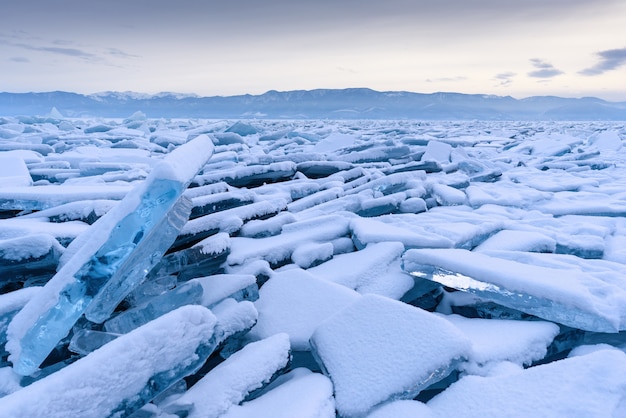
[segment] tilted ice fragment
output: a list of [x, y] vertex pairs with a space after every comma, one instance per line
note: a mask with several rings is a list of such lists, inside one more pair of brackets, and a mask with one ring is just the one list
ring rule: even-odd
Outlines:
[[254, 193], [244, 189], [242, 190], [235, 190], [222, 192], [212, 193], [204, 195], [200, 195], [192, 198], [193, 207], [190, 218], [191, 219], [208, 214], [245, 205], [254, 202]]
[[11, 319], [18, 311], [22, 309], [24, 305], [40, 291], [42, 287], [28, 287], [0, 295], [0, 345], [4, 343], [4, 338], [6, 335], [6, 330]]
[[68, 347], [71, 352], [84, 356], [101, 347], [107, 343], [119, 337], [120, 334], [94, 330], [84, 329], [81, 328], [74, 331], [74, 333]]
[[28, 169], [23, 159], [15, 155], [9, 155], [4, 153], [0, 153], [0, 188], [3, 188], [13, 186], [31, 186], [33, 182]]
[[431, 185], [431, 192], [435, 198], [438, 204], [445, 206], [456, 205], [460, 205], [464, 204], [466, 200], [466, 196], [464, 192], [450, 186], [443, 184], [436, 183]]
[[81, 221], [90, 225], [116, 205], [118, 201], [108, 200], [87, 200], [68, 203], [28, 214], [20, 216], [20, 219], [38, 218], [42, 218], [46, 219], [50, 222], [56, 222]]
[[16, 372], [26, 375], [32, 373], [84, 312], [88, 309], [87, 316], [92, 322], [102, 322], [108, 318], [115, 308], [134, 287], [138, 285], [172, 243], [185, 222], [190, 210], [189, 199], [179, 199], [183, 191], [210, 157], [214, 146], [207, 136], [201, 136], [175, 150], [153, 169], [149, 177], [126, 196], [123, 200], [76, 239], [68, 249], [72, 256], [38, 294], [16, 316], [9, 326], [7, 347]]
[[231, 298], [237, 301], [249, 300], [254, 301], [258, 299], [258, 288], [255, 276], [250, 274], [218, 274], [194, 279], [202, 286], [203, 292], [200, 302], [203, 306], [210, 308], [227, 298]]
[[140, 285], [134, 288], [132, 292], [124, 299], [132, 308], [143, 304], [150, 299], [176, 287], [178, 281], [176, 276], [172, 275], [165, 275], [161, 276], [150, 276]]
[[287, 367], [290, 357], [289, 337], [285, 334], [277, 334], [260, 341], [250, 343], [213, 369], [181, 396], [173, 401], [160, 406], [164, 412], [176, 414], [187, 413], [189, 418], [198, 417], [219, 417], [232, 406], [241, 403], [249, 393], [261, 387], [270, 381], [275, 374]]
[[5, 350], [6, 337], [6, 333], [8, 325], [13, 318], [23, 307], [30, 299], [40, 291], [41, 287], [35, 286], [17, 290], [4, 294], [0, 294], [0, 368], [8, 364], [5, 361], [8, 354]]
[[287, 206], [288, 211], [293, 212], [298, 212], [329, 201], [339, 198], [343, 196], [344, 192], [342, 187], [334, 187], [329, 189], [323, 190], [305, 197], [290, 203]]
[[552, 341], [560, 332], [559, 327], [553, 323], [541, 321], [521, 321], [474, 318], [467, 318], [457, 315], [441, 316], [449, 321], [463, 332], [472, 343], [472, 349], [468, 361], [476, 365], [481, 366], [490, 363], [505, 361], [513, 362], [520, 365], [529, 365], [533, 362], [544, 358]]
[[251, 135], [258, 133], [257, 128], [250, 124], [241, 121], [238, 121], [224, 131], [227, 132], [231, 132], [236, 133], [242, 136], [246, 136]]
[[349, 234], [349, 221], [346, 217], [337, 215], [330, 215], [284, 225], [280, 235], [257, 239], [242, 237], [236, 237], [232, 239], [231, 252], [227, 259], [228, 264], [233, 265], [240, 264], [257, 259], [264, 259], [274, 265], [279, 265], [288, 262], [294, 250], [302, 244], [310, 242], [326, 242]]
[[557, 245], [556, 241], [550, 237], [542, 233], [535, 231], [502, 230], [490, 237], [474, 249], [476, 251], [501, 250], [525, 251], [532, 252], [555, 252]]
[[214, 173], [201, 175], [196, 178], [197, 184], [208, 184], [223, 181], [234, 187], [254, 187], [259, 186], [265, 183], [271, 183], [279, 181], [284, 181], [292, 178], [296, 172], [296, 164], [290, 161], [286, 161], [262, 165], [250, 165], [246, 166], [242, 165], [234, 169], [228, 170], [224, 170]]
[[394, 221], [386, 222], [381, 222], [381, 219], [373, 219], [353, 218], [350, 223], [353, 241], [358, 249], [363, 249], [369, 244], [389, 241], [402, 242], [406, 248], [442, 247], [447, 248], [452, 246], [453, 242], [445, 236], [433, 233], [425, 229], [419, 225], [413, 224], [413, 230], [407, 230], [401, 222], [396, 225]]
[[435, 415], [429, 407], [422, 402], [411, 400], [395, 400], [381, 405], [373, 409], [367, 416], [367, 418], [381, 418], [404, 417], [435, 418]]
[[377, 295], [364, 295], [351, 305], [327, 319], [316, 329], [311, 338], [311, 346], [323, 370], [333, 380], [337, 411], [341, 417], [361, 416], [382, 402], [395, 399], [412, 399], [423, 389], [445, 377], [456, 368], [459, 362], [470, 355], [470, 343], [460, 331], [444, 319], [415, 307]]
[[12, 239], [0, 240], [0, 289], [7, 283], [14, 281], [20, 281], [20, 278], [45, 273], [54, 273], [57, 267], [61, 254], [63, 254], [64, 249], [55, 238], [47, 234], [41, 234], [35, 233]]
[[599, 351], [583, 356], [565, 359], [515, 372], [490, 377], [466, 376], [427, 403], [436, 416], [475, 417], [483, 418], [508, 416], [513, 417], [543, 416], [548, 417], [584, 416], [603, 417], [614, 417], [623, 416], [624, 410], [623, 400], [626, 389], [626, 355], [620, 351], [612, 349]]
[[190, 220], [182, 229], [179, 236], [174, 243], [173, 247], [177, 249], [199, 241], [219, 232], [232, 233], [237, 232], [246, 221], [254, 219], [263, 218], [277, 213], [286, 208], [287, 202], [282, 199], [277, 199], [273, 201], [261, 201], [213, 213]]
[[322, 263], [332, 258], [333, 257], [334, 247], [331, 242], [326, 242], [324, 243], [305, 243], [297, 247], [293, 252], [291, 256], [293, 263], [303, 268], [308, 268]]
[[421, 161], [433, 161], [446, 164], [450, 162], [450, 155], [452, 150], [452, 146], [446, 143], [439, 141], [432, 140], [427, 143], [425, 151], [421, 158]]
[[287, 333], [290, 338], [292, 349], [299, 351], [310, 351], [309, 340], [316, 327], [327, 318], [359, 299], [359, 294], [343, 286], [319, 279], [300, 269], [291, 269], [277, 273], [260, 288], [259, 299], [254, 303], [260, 315], [257, 324], [250, 332], [250, 336], [254, 338], [265, 338], [278, 333]]
[[0, 189], [0, 209], [9, 210], [41, 210], [76, 201], [81, 201], [95, 199], [101, 199], [120, 200], [133, 188], [127, 185], [83, 186], [74, 185], [72, 186], [58, 185], [52, 186], [35, 186], [26, 187], [9, 187]]
[[225, 343], [227, 339], [236, 340], [245, 334], [256, 324], [258, 317], [258, 312], [252, 302], [248, 301], [244, 301], [238, 302], [231, 298], [227, 298], [210, 309], [217, 319], [217, 323], [214, 332], [216, 343], [221, 344]]
[[368, 293], [375, 293], [392, 298], [398, 299], [408, 291], [414, 285], [414, 280], [400, 268], [399, 260], [405, 249], [403, 244], [399, 242], [383, 242], [371, 244], [359, 251], [338, 255], [332, 259], [308, 270], [314, 276], [340, 284], [363, 294]]
[[278, 386], [258, 397], [241, 405], [234, 405], [221, 417], [226, 418], [291, 418], [295, 417], [304, 418], [332, 418], [336, 417], [333, 393], [333, 385], [327, 377], [318, 373], [313, 373], [308, 370], [298, 368], [278, 378], [283, 378]]
[[309, 178], [314, 179], [324, 178], [341, 171], [352, 169], [354, 165], [343, 161], [305, 161], [297, 164], [297, 170]]
[[262, 238], [277, 235], [281, 232], [283, 226], [286, 224], [295, 222], [296, 218], [290, 213], [285, 211], [277, 214], [268, 219], [259, 219], [250, 221], [243, 225], [240, 231], [240, 236], [255, 238]]
[[203, 290], [202, 285], [196, 280], [191, 280], [181, 284], [173, 289], [151, 299], [143, 305], [129, 309], [111, 318], [104, 323], [104, 329], [108, 332], [120, 334], [127, 333], [134, 329], [151, 321], [162, 315], [183, 305], [198, 304], [202, 298]]
[[150, 275], [158, 275], [178, 273], [178, 277], [181, 282], [190, 278], [204, 276], [217, 273], [221, 270], [221, 266], [224, 262], [230, 252], [230, 239], [228, 233], [219, 233], [204, 239], [193, 246], [169, 254], [163, 257], [159, 263], [154, 268]]
[[583, 330], [603, 332], [616, 332], [623, 327], [622, 308], [626, 299], [626, 291], [623, 284], [611, 277], [604, 279], [602, 274], [595, 274], [591, 271], [582, 271], [574, 265], [554, 264], [547, 266], [537, 265], [537, 262], [525, 262], [522, 258], [524, 254], [535, 254], [537, 261], [545, 254], [527, 253], [519, 253], [520, 261], [459, 249], [414, 249], [406, 252], [403, 258], [403, 269], [413, 275], [429, 279], [450, 287], [465, 291], [514, 309], [552, 321]]
[[539, 191], [525, 185], [515, 183], [505, 180], [494, 183], [473, 183], [465, 190], [467, 197], [470, 206], [476, 208], [488, 204], [526, 208], [533, 206], [538, 202], [553, 198], [551, 193]]
[[169, 313], [107, 344], [83, 358], [51, 375], [5, 397], [0, 399], [0, 411], [8, 417], [33, 417], [38, 416], [61, 417], [78, 416], [83, 417], [128, 416], [178, 380], [198, 370], [215, 347], [213, 331], [216, 323], [216, 317], [206, 308], [198, 306], [185, 306]]

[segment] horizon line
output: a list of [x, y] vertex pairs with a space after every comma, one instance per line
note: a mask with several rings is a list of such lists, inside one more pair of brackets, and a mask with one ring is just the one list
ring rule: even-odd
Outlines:
[[511, 95], [502, 95], [486, 93], [465, 93], [457, 91], [437, 91], [429, 93], [409, 91], [407, 90], [378, 90], [367, 87], [347, 87], [343, 88], [326, 88], [304, 89], [282, 90], [271, 89], [259, 94], [246, 93], [225, 95], [216, 94], [214, 95], [202, 95], [195, 93], [190, 93], [170, 91], [162, 91], [155, 93], [151, 93], [129, 90], [108, 90], [89, 93], [83, 93], [65, 90], [56, 90], [34, 91], [20, 92], [0, 91], [0, 94], [35, 94], [66, 93], [79, 95], [87, 97], [110, 94], [121, 94], [143, 96], [147, 98], [162, 96], [181, 96], [187, 98], [196, 98], [196, 99], [221, 97], [223, 98], [247, 96], [262, 96], [271, 93], [279, 93], [327, 91], [366, 90], [378, 93], [401, 93], [421, 95], [454, 94], [469, 96], [478, 96], [498, 98], [510, 98], [514, 100], [522, 100], [534, 98], [554, 98], [580, 100], [585, 99], [593, 99], [603, 101], [609, 103], [626, 103], [626, 100], [609, 100], [594, 96], [579, 96], [573, 97], [554, 95], [537, 95], [521, 97], [515, 97]]

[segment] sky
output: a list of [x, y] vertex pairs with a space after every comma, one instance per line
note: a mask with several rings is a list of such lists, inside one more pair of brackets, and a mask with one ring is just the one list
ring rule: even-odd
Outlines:
[[452, 92], [520, 97], [543, 95], [570, 97], [594, 96], [612, 101], [626, 101], [626, 0], [305, 0], [20, 0], [6, 3], [0, 9], [0, 92], [40, 92], [60, 90], [88, 94], [105, 91], [172, 92], [196, 94], [202, 96], [223, 96], [293, 90], [364, 87], [381, 91]]

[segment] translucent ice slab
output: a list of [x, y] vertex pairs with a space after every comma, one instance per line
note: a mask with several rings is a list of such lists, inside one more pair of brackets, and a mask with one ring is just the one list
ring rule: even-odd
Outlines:
[[187, 220], [191, 207], [189, 199], [181, 198], [181, 194], [210, 157], [213, 149], [212, 141], [206, 136], [201, 136], [176, 149], [154, 168], [147, 179], [133, 190], [116, 206], [92, 225], [90, 229], [74, 240], [64, 255], [69, 256], [57, 273], [35, 297], [18, 313], [9, 326], [7, 346], [16, 372], [27, 375], [35, 371], [48, 354], [65, 335], [83, 313], [93, 322], [103, 322], [110, 316], [114, 309], [134, 287], [138, 285], [172, 243]]
[[502, 252], [499, 257], [460, 249], [415, 249], [405, 252], [403, 269], [415, 276], [429, 279], [444, 285], [468, 292], [511, 308], [572, 327], [590, 331], [607, 332], [616, 332], [624, 327], [622, 308], [626, 299], [623, 276], [620, 283], [619, 273], [588, 266], [586, 270], [573, 263], [560, 262], [550, 254]]
[[199, 282], [195, 280], [190, 280], [171, 290], [153, 298], [141, 306], [127, 310], [108, 320], [103, 324], [107, 332], [121, 334], [127, 333], [134, 329], [151, 321], [164, 314], [181, 306], [191, 304], [198, 304], [202, 297], [203, 290]]

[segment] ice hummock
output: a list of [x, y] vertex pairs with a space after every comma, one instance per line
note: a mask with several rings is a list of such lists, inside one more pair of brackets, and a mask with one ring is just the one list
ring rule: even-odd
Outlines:
[[188, 218], [191, 208], [186, 198], [179, 198], [185, 189], [211, 156], [213, 148], [211, 140], [206, 136], [201, 136], [175, 150], [156, 166], [145, 181], [135, 188], [117, 205], [74, 241], [67, 251], [71, 255], [56, 274], [44, 287], [15, 317], [9, 326], [7, 346], [16, 372], [26, 375], [33, 373], [54, 347], [68, 332], [79, 317], [84, 313], [94, 322], [102, 322], [108, 318], [115, 308], [134, 287], [139, 284], [173, 242]]

